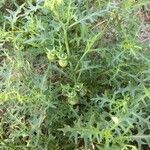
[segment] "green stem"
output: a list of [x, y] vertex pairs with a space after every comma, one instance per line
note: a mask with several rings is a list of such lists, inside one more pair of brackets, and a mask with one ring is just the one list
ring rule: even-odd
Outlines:
[[67, 32], [64, 26], [63, 27], [64, 32], [65, 44], [67, 52], [67, 55], [70, 56], [70, 51], [68, 41]]
[[[70, 58], [71, 55], [69, 46], [68, 41], [67, 28], [66, 30], [65, 25], [63, 25], [64, 37], [66, 49], [68, 57]], [[71, 71], [72, 75], [73, 74], [73, 79], [75, 83], [76, 79], [75, 74], [72, 73], [74, 72], [74, 70], [71, 62], [69, 62], [70, 67]]]

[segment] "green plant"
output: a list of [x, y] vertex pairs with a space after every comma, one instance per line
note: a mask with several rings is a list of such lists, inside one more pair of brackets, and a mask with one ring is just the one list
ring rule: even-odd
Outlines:
[[149, 0], [141, 0], [135, 1], [131, 0], [115, 1], [93, 0], [28, 0], [24, 1], [20, 0], [3, 0], [0, 3], [0, 91], [0, 149], [5, 150], [17, 149], [32, 150], [73, 150], [112, 150], [144, 150], [150, 148], [150, 106], [149, 102], [150, 98], [150, 60], [149, 43], [142, 43], [139, 38], [143, 27], [149, 25], [141, 21], [138, 15], [143, 5], [148, 12]]

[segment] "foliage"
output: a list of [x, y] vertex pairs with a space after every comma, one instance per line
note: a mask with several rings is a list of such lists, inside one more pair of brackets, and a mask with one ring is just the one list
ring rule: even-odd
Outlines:
[[145, 22], [141, 22], [140, 18], [138, 14], [143, 6], [148, 10], [149, 4], [149, 0], [124, 0], [120, 1], [88, 0], [83, 1], [79, 0], [1, 0], [0, 3], [0, 105], [0, 149], [5, 150], [17, 149], [28, 150], [72, 150], [70, 149], [79, 150], [87, 149], [96, 150], [144, 150], [150, 148], [150, 66], [150, 47], [149, 43], [143, 43], [138, 40]]

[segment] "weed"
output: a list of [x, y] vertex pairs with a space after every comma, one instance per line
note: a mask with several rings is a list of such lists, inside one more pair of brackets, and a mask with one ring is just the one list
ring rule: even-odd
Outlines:
[[[87, 149], [96, 150], [145, 150], [150, 148], [150, 107], [149, 103], [150, 97], [150, 60], [149, 43], [140, 40], [141, 32], [145, 26], [149, 26], [149, 0], [125, 0], [121, 1], [87, 0], [83, 1], [79, 0], [9, 0], [1, 0], [0, 5], [0, 111], [0, 149], [5, 150], [17, 149], [30, 150], [73, 150], [89, 150]], [[141, 12], [145, 14], [146, 18], [141, 18]]]

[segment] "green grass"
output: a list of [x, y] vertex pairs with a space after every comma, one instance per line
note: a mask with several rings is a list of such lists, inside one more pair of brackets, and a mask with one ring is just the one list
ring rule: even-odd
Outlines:
[[143, 22], [138, 15], [142, 7], [145, 7], [145, 12], [149, 12], [149, 0], [124, 0], [116, 2], [111, 0], [26, 0], [1, 0], [0, 3], [0, 103], [0, 149], [3, 150], [146, 150], [150, 149], [150, 48], [149, 42], [140, 42], [141, 29], [150, 24]]

